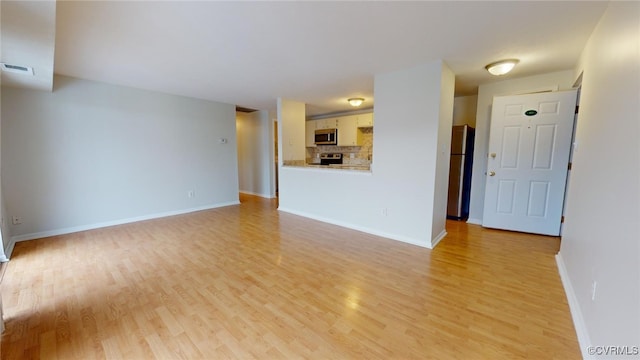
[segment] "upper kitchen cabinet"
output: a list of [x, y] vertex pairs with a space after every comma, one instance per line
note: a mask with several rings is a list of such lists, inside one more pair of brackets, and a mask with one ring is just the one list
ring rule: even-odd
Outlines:
[[316, 120], [305, 121], [305, 146], [308, 147], [316, 147], [315, 140], [315, 132], [317, 124]]
[[373, 113], [366, 113], [368, 114], [363, 114], [357, 115], [357, 126], [358, 128], [369, 127], [373, 127]]
[[305, 128], [306, 132], [305, 143], [305, 147], [316, 147], [315, 140], [315, 130], [338, 129], [337, 142], [337, 146], [362, 146], [364, 140], [363, 131], [373, 127], [373, 113], [364, 113], [366, 114], [348, 115], [332, 118], [328, 118], [306, 121]]
[[337, 128], [337, 124], [338, 120], [337, 118], [327, 118], [325, 119], [315, 120], [316, 124], [316, 128], [317, 130], [324, 129], [333, 129]]
[[357, 125], [358, 116], [348, 116], [340, 117], [338, 121], [338, 139], [337, 146], [358, 146], [358, 142]]

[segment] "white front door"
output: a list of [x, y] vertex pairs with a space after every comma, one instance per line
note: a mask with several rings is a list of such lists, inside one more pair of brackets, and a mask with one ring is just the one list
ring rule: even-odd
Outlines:
[[561, 221], [576, 102], [576, 90], [512, 96], [494, 97], [492, 111], [483, 219], [483, 226], [493, 228], [556, 236], [560, 234]]

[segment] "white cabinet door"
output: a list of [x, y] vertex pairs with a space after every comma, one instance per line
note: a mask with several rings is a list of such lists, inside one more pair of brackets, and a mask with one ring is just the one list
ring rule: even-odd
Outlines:
[[357, 138], [358, 140], [357, 131], [357, 116], [347, 116], [339, 118], [338, 124], [338, 146], [357, 146]]
[[367, 114], [361, 114], [357, 116], [357, 127], [372, 127], [373, 125], [373, 113], [369, 113]]
[[333, 129], [337, 128], [338, 118], [328, 118], [324, 119], [316, 120], [316, 129]]
[[576, 101], [576, 90], [514, 96], [495, 97], [493, 102], [490, 132], [488, 165], [483, 218], [483, 226], [509, 230], [557, 236], [560, 231], [563, 204]]
[[318, 121], [313, 120], [309, 120], [311, 121], [306, 121], [305, 128], [306, 137], [305, 138], [305, 146], [308, 147], [316, 147], [315, 142], [315, 138], [316, 122]]

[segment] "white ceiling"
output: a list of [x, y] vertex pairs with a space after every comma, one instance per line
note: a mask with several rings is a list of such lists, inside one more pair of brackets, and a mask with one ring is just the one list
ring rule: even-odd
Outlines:
[[[274, 109], [278, 96], [307, 103], [309, 115], [350, 110], [346, 98], [357, 96], [366, 98], [365, 106], [373, 105], [373, 80], [375, 74], [398, 70], [441, 59], [445, 61], [456, 75], [456, 95], [475, 94], [478, 84], [505, 79], [493, 77], [484, 70], [486, 63], [505, 58], [518, 58], [522, 61], [508, 77], [513, 78], [573, 68], [589, 36], [607, 6], [607, 2], [534, 2], [514, 1], [492, 2], [285, 2], [57, 1], [55, 30], [55, 73], [150, 90], [230, 103], [256, 109]], [[4, 41], [5, 4], [3, 0], [2, 27]]]

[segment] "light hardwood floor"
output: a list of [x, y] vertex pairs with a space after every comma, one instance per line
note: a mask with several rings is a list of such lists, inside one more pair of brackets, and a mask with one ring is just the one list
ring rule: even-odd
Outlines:
[[2, 359], [91, 359], [95, 358], [132, 359], [304, 358], [325, 359], [515, 359], [577, 359], [581, 356], [554, 258], [560, 239], [491, 230], [459, 222], [447, 222], [448, 235], [433, 251], [276, 211], [276, 201], [241, 195], [242, 205], [38, 240], [17, 243], [2, 284], [6, 329], [2, 337]]

